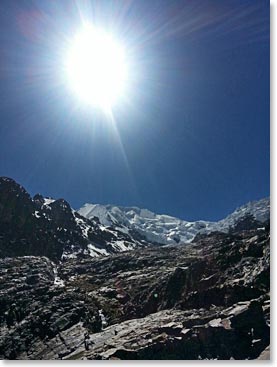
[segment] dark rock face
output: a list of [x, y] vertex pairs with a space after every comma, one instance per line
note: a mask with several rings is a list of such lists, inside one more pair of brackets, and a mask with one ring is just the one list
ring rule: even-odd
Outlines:
[[22, 256], [29, 255], [46, 256], [54, 261], [58, 261], [63, 257], [72, 256], [77, 257], [81, 257], [90, 253], [88, 244], [93, 246], [93, 251], [92, 256], [100, 256], [104, 249], [104, 254], [114, 253], [122, 249], [117, 247], [117, 243], [123, 243], [126, 249], [141, 246], [140, 241], [136, 241], [128, 235], [114, 229], [109, 230], [100, 226], [98, 219], [90, 220], [83, 217], [72, 209], [68, 203], [63, 199], [53, 200], [44, 198], [38, 194], [32, 199], [25, 189], [13, 180], [2, 176], [0, 179], [0, 258], [7, 256]]
[[255, 219], [253, 215], [249, 214], [246, 214], [246, 215], [239, 220], [238, 220], [234, 226], [230, 228], [229, 232], [233, 233], [245, 230], [248, 230], [261, 228], [264, 226], [263, 223], [260, 222]]
[[[137, 245], [131, 238], [112, 227], [104, 228], [98, 222], [86, 219], [72, 210], [65, 200], [53, 200], [37, 195], [32, 199], [22, 187], [10, 179], [2, 178], [0, 182], [0, 359], [215, 359], [268, 359], [270, 338], [270, 241], [269, 224], [254, 223], [252, 218], [243, 218], [228, 234], [219, 232], [197, 236], [191, 244], [162, 247], [150, 246], [116, 254], [116, 241]], [[94, 249], [109, 251], [110, 256], [89, 257], [90, 244]]]
[[13, 180], [8, 178], [2, 177], [0, 180], [0, 191], [1, 195], [0, 206], [0, 216], [2, 224], [12, 224], [20, 228], [21, 228], [28, 222], [28, 218], [32, 212], [31, 198], [24, 188], [18, 184]]

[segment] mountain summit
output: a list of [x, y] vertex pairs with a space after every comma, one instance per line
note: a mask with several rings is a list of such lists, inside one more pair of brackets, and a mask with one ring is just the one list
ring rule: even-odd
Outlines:
[[270, 202], [269, 198], [265, 198], [258, 201], [252, 201], [238, 208], [232, 213], [225, 218], [217, 222], [205, 221], [203, 220], [191, 222], [183, 220], [167, 215], [156, 214], [146, 209], [140, 209], [136, 207], [124, 207], [108, 205], [90, 204], [86, 204], [78, 210], [79, 214], [89, 219], [98, 218], [101, 224], [107, 226], [115, 227], [120, 231], [127, 233], [138, 233], [150, 242], [164, 245], [168, 245], [190, 242], [194, 239], [197, 234], [207, 234], [215, 231], [227, 233], [233, 226], [244, 217], [249, 215], [253, 216], [255, 220], [262, 223], [270, 219]]

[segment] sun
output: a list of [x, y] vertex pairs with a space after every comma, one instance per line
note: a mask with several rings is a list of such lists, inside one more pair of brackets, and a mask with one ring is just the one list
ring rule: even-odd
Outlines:
[[84, 102], [94, 106], [99, 107], [105, 110], [109, 109], [120, 100], [126, 91], [127, 75], [127, 65], [124, 47], [117, 42], [112, 35], [90, 25], [86, 25], [73, 39], [69, 46], [65, 62], [67, 80], [72, 91]]

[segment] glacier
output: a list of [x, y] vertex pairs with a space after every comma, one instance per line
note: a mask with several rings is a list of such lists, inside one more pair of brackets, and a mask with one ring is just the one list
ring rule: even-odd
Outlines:
[[123, 233], [127, 234], [137, 233], [150, 242], [163, 245], [175, 245], [179, 243], [191, 242], [197, 234], [207, 234], [215, 231], [226, 232], [242, 218], [246, 215], [253, 215], [257, 221], [264, 222], [270, 218], [270, 198], [264, 198], [260, 200], [250, 202], [238, 208], [225, 218], [217, 222], [201, 220], [197, 221], [188, 221], [164, 214], [156, 214], [147, 209], [141, 209], [137, 207], [125, 207], [109, 205], [93, 204], [85, 203], [78, 211], [80, 215], [89, 219], [97, 218], [102, 225], [106, 227], [112, 227]]

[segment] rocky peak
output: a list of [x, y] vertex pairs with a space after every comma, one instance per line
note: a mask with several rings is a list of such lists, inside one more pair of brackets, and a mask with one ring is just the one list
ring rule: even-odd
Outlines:
[[15, 193], [16, 195], [27, 196], [30, 198], [30, 196], [24, 188], [14, 180], [10, 178], [6, 177], [0, 177], [0, 193], [2, 194]]
[[33, 210], [34, 205], [30, 196], [24, 188], [12, 179], [5, 177], [0, 177], [0, 218], [1, 222], [9, 223], [13, 223], [18, 226], [22, 226], [26, 223], [27, 218]]
[[33, 200], [40, 208], [44, 203], [44, 198], [41, 194], [37, 193], [38, 194], [34, 195]]
[[52, 220], [54, 220], [58, 226], [69, 225], [71, 226], [76, 224], [74, 218], [72, 210], [68, 202], [63, 199], [59, 199], [54, 201], [49, 204], [49, 208], [51, 208], [51, 210], [49, 214]]

